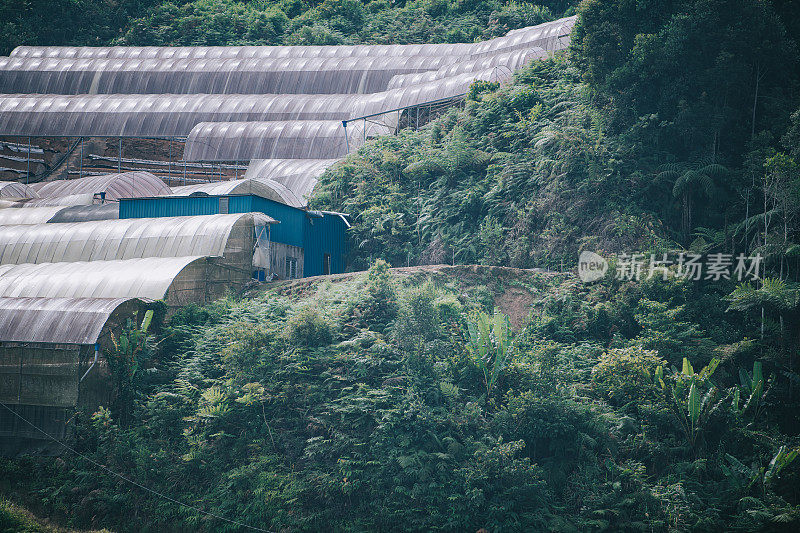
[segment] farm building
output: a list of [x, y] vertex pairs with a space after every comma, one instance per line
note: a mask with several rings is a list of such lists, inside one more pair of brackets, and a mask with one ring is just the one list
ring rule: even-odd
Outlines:
[[24, 422], [6, 409], [0, 410], [0, 455], [14, 455], [21, 452], [61, 453], [61, 449], [41, 432], [62, 440], [68, 434], [68, 421], [78, 409], [91, 414], [101, 404], [107, 404], [112, 394], [108, 362], [100, 355], [113, 348], [112, 333], [118, 338], [129, 317], [142, 317], [145, 305], [141, 300], [126, 298], [109, 299], [33, 298], [14, 298], [0, 297], [0, 402], [35, 425], [40, 431]]
[[207, 215], [226, 216], [221, 213], [243, 213], [256, 212], [263, 213], [280, 223], [270, 227], [270, 271], [279, 278], [288, 279], [344, 272], [346, 265], [346, 231], [349, 224], [344, 215], [336, 213], [304, 210], [273, 200], [252, 194], [237, 195], [191, 196], [185, 197], [169, 196], [146, 198], [120, 199], [120, 221], [148, 217], [169, 217]]

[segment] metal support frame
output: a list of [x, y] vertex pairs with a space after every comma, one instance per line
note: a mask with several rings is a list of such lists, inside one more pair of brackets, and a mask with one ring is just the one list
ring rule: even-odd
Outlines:
[[118, 173], [121, 173], [121, 164], [123, 145], [122, 147], [123, 141], [122, 137], [119, 137], [118, 159]]
[[26, 184], [30, 183], [29, 182], [30, 172], [30, 168], [31, 146], [31, 138], [29, 135], [28, 140], [27, 161], [26, 180]]

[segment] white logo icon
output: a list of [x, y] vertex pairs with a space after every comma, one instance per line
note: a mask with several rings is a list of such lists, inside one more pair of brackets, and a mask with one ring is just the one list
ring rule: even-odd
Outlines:
[[586, 251], [582, 251], [579, 257], [578, 270], [578, 276], [584, 283], [588, 283], [596, 281], [602, 278], [606, 273], [608, 269], [608, 262], [602, 257], [594, 252]]

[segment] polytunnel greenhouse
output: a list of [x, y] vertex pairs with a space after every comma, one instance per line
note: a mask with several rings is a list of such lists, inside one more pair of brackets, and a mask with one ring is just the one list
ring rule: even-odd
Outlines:
[[48, 263], [115, 260], [154, 257], [207, 256], [220, 257], [232, 257], [249, 252], [252, 257], [254, 225], [272, 224], [276, 221], [262, 214], [252, 213], [236, 213], [198, 216], [151, 218], [136, 218], [69, 223], [54, 223], [0, 226], [0, 264]]
[[197, 290], [205, 292], [206, 259], [198, 256], [151, 257], [121, 260], [98, 261], [60, 262], [37, 264], [0, 265], [0, 298], [10, 297], [39, 298], [113, 298], [136, 297], [156, 300], [169, 298], [168, 291], [174, 285], [178, 304], [205, 300], [201, 298], [194, 299], [183, 293]]
[[[69, 414], [77, 407], [94, 408], [108, 398], [108, 365], [102, 356], [112, 333], [160, 299], [168, 308], [213, 300], [256, 279], [283, 279], [345, 271], [347, 216], [305, 209], [319, 177], [331, 166], [375, 136], [392, 134], [405, 127], [418, 128], [448, 108], [461, 103], [475, 80], [503, 82], [521, 67], [566, 47], [576, 17], [567, 17], [478, 43], [390, 45], [181, 47], [18, 47], [0, 62], [0, 122], [5, 151], [0, 150], [0, 166], [5, 182], [0, 182], [0, 399], [56, 436], [63, 437]], [[13, 436], [14, 454], [38, 437], [7, 416], [0, 416], [0, 437]], [[9, 441], [0, 439], [0, 448], [8, 451]]]
[[102, 194], [105, 201], [115, 200], [122, 198], [168, 194], [171, 190], [159, 178], [147, 172], [127, 172], [129, 173], [112, 174], [93, 176], [78, 179], [49, 181], [35, 184], [31, 186], [41, 198], [60, 198], [79, 195], [91, 195]]

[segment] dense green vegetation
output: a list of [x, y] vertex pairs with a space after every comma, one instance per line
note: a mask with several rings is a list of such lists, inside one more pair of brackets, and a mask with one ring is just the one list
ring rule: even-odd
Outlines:
[[[141, 353], [134, 419], [124, 427], [118, 421], [123, 406], [99, 412], [79, 425], [78, 449], [92, 459], [155, 490], [219, 516], [271, 530], [561, 530], [795, 530], [800, 524], [800, 463], [787, 461], [798, 440], [785, 434], [798, 420], [779, 362], [762, 356], [758, 342], [740, 340], [749, 329], [740, 316], [708, 304], [719, 300], [720, 292], [688, 281], [652, 281], [636, 284], [608, 280], [589, 287], [566, 275], [461, 267], [436, 273], [395, 276], [380, 262], [368, 272], [340, 282], [321, 281], [272, 289], [245, 300], [226, 299], [204, 308], [185, 308]], [[209, 531], [246, 530], [152, 495], [75, 456], [2, 462], [3, 489], [44, 514], [80, 527], [105, 527], [123, 531], [204, 529]], [[528, 295], [522, 314], [532, 313], [520, 330], [511, 330], [494, 305], [507, 305], [511, 293]]]
[[0, 0], [0, 54], [7, 54], [18, 45], [67, 45], [92, 46], [116, 44], [144, 46], [167, 45], [234, 45], [321, 44], [465, 42], [502, 35], [510, 30], [551, 20], [573, 10], [576, 0], [539, 0], [535, 2], [456, 0], [323, 0], [174, 0], [131, 0], [111, 1], [65, 0], [54, 4], [45, 0]]
[[[798, 356], [800, 341], [800, 96], [798, 84], [798, 14], [795, 3], [778, 0], [586, 0], [569, 54], [522, 69], [509, 84], [475, 83], [463, 108], [452, 109], [423, 128], [373, 141], [325, 174], [312, 204], [353, 214], [351, 266], [369, 272], [336, 282], [299, 283], [183, 310], [147, 338], [132, 323], [127, 352], [109, 355], [121, 394], [114, 406], [78, 420], [77, 448], [91, 460], [207, 513], [269, 530], [322, 530], [797, 531], [800, 527], [800, 426]], [[473, 40], [563, 14], [573, 3], [426, 2], [219, 2], [113, 4], [126, 12], [110, 33], [80, 28], [65, 40], [151, 44], [403, 42]], [[247, 530], [140, 489], [73, 457], [7, 460], [0, 463], [1, 492], [42, 514], [77, 526], [140, 530]], [[582, 249], [604, 254], [694, 251], [764, 256], [762, 279], [753, 281], [664, 278], [622, 282], [610, 275], [595, 284], [581, 284], [571, 272]], [[386, 267], [435, 263], [542, 267], [559, 273], [456, 267], [433, 273], [393, 274]], [[47, 36], [7, 33], [14, 44], [47, 40]], [[512, 330], [498, 308], [515, 309]]]

